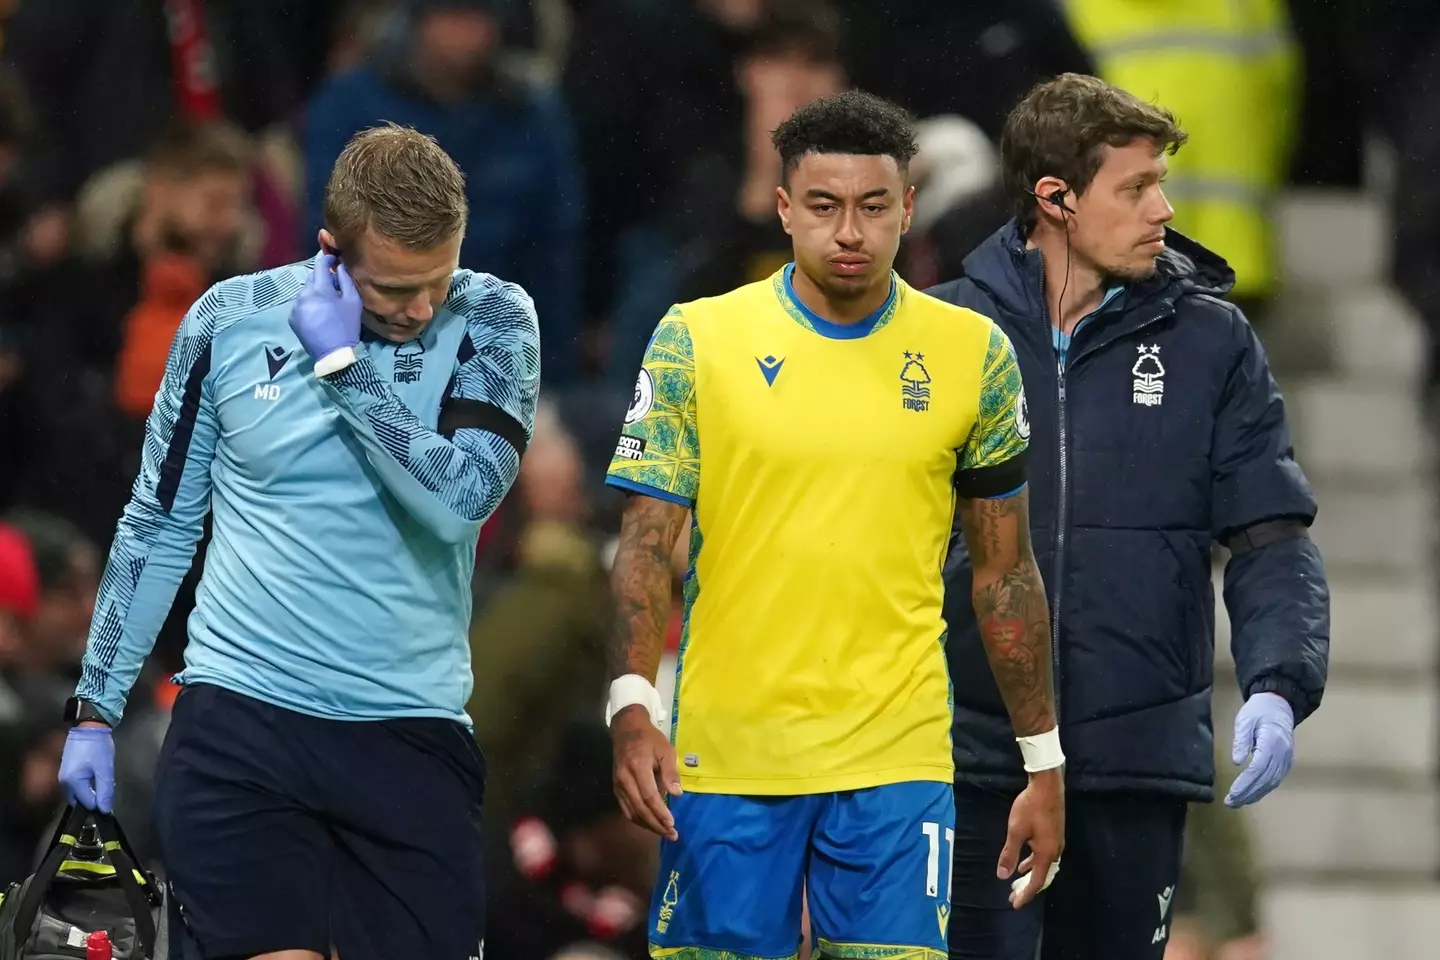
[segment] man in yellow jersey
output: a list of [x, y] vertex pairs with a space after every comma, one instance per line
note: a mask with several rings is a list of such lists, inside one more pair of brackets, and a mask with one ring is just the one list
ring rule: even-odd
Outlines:
[[[613, 573], [619, 613], [609, 705], [617, 795], [626, 815], [665, 838], [649, 924], [652, 956], [698, 960], [794, 957], [806, 892], [818, 954], [833, 957], [944, 958], [954, 822], [950, 692], [944, 650], [941, 567], [957, 502], [977, 568], [974, 597], [995, 674], [1034, 779], [1015, 804], [998, 872], [1031, 871], [1015, 890], [1019, 907], [1051, 878], [1064, 835], [1060, 753], [1051, 692], [1048, 612], [1029, 542], [1024, 466], [1030, 425], [1011, 343], [988, 319], [909, 289], [891, 268], [914, 207], [907, 166], [917, 149], [911, 120], [900, 107], [850, 91], [803, 107], [772, 134], [783, 168], [777, 212], [794, 245], [794, 261], [765, 281], [673, 308], [652, 335], [609, 474], [609, 483], [630, 492]], [[691, 512], [694, 517], [671, 742], [663, 732], [669, 719], [654, 685], [670, 603], [669, 556]]]

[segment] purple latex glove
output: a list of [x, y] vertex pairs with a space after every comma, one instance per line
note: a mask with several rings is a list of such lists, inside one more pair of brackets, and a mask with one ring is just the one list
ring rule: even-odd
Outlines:
[[1232, 807], [1241, 807], [1257, 801], [1275, 789], [1289, 772], [1294, 760], [1294, 720], [1292, 708], [1284, 698], [1275, 693], [1263, 692], [1252, 695], [1237, 714], [1231, 760], [1238, 765], [1250, 757], [1250, 763], [1235, 781], [1225, 799], [1225, 805]]
[[114, 757], [115, 751], [111, 728], [102, 726], [76, 726], [69, 731], [64, 748], [59, 773], [59, 779], [68, 802], [106, 814], [112, 813], [115, 788]]
[[317, 258], [311, 277], [296, 299], [289, 316], [289, 324], [311, 359], [317, 362], [345, 348], [352, 348], [359, 343], [362, 308], [359, 292], [343, 263], [332, 275], [336, 255], [322, 252]]

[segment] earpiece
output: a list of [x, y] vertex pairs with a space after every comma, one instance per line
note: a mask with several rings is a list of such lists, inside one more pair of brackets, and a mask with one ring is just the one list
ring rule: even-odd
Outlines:
[[1073, 214], [1076, 213], [1063, 202], [1068, 193], [1068, 189], [1064, 188], [1058, 188], [1046, 196], [1041, 196], [1032, 192], [1030, 194], [1038, 200], [1049, 203], [1053, 206], [1057, 207], [1065, 213]]

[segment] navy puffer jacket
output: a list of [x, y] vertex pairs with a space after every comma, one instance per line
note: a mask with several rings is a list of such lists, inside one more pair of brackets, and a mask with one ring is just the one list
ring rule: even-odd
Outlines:
[[[973, 309], [997, 321], [1015, 345], [1025, 385], [1031, 429], [1029, 479], [1032, 538], [1054, 618], [1056, 688], [1069, 787], [1078, 790], [1135, 790], [1211, 800], [1215, 765], [1210, 711], [1214, 638], [1211, 543], [1263, 523], [1285, 521], [1302, 534], [1316, 515], [1315, 498], [1293, 455], [1282, 399], [1252, 326], [1235, 306], [1220, 299], [1231, 287], [1234, 275], [1219, 257], [1171, 230], [1154, 278], [1129, 285], [1114, 306], [1094, 316], [1075, 333], [1062, 370], [1043, 299], [1041, 253], [1027, 249], [1013, 220], [966, 258], [966, 277], [927, 291], [943, 300]], [[1321, 558], [1313, 542], [1303, 535], [1285, 537], [1231, 557], [1224, 579], [1241, 692], [1279, 692], [1302, 720], [1319, 705], [1327, 674], [1330, 600]], [[957, 780], [1004, 790], [1018, 790], [1026, 781], [1013, 731], [985, 656], [971, 604], [971, 569], [957, 523], [946, 568], [947, 648], [954, 691]]]

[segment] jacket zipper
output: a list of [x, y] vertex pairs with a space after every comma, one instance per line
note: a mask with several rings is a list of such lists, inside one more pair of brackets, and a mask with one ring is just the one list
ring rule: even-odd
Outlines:
[[1068, 462], [1066, 370], [1064, 360], [1057, 356], [1059, 472], [1054, 577], [1055, 586], [1051, 613], [1052, 641], [1052, 681], [1057, 728], [1060, 722], [1061, 710], [1060, 617], [1062, 595], [1064, 590], [1064, 555], [1068, 522]]
[[[1067, 363], [1072, 354], [1067, 350], [1065, 360], [1057, 358], [1058, 424], [1058, 455], [1059, 472], [1054, 575], [1054, 600], [1051, 611], [1052, 633], [1052, 677], [1057, 727], [1060, 723], [1061, 709], [1060, 616], [1064, 586], [1066, 534], [1069, 526], [1068, 454]], [[1168, 309], [1159, 313], [1127, 332], [1126, 336], [1137, 333], [1170, 314]], [[1076, 362], [1098, 347], [1074, 357]]]

